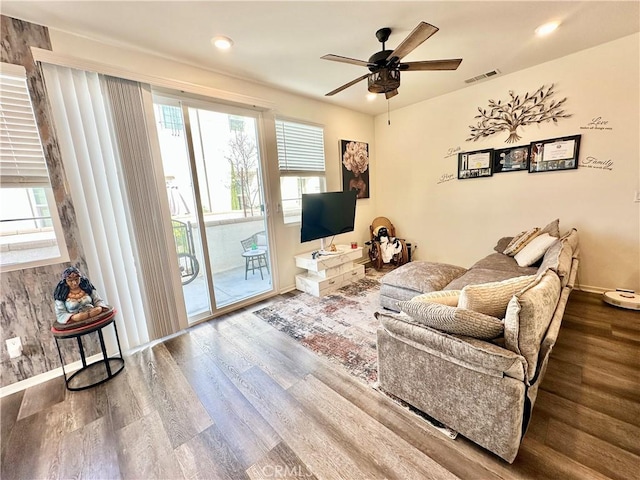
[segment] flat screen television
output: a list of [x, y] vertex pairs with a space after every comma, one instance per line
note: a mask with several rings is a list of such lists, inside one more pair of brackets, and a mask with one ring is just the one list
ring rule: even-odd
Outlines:
[[324, 250], [324, 239], [336, 235], [353, 231], [355, 221], [356, 191], [348, 191], [344, 192], [327, 192], [302, 195], [301, 243], [321, 239], [321, 249]]

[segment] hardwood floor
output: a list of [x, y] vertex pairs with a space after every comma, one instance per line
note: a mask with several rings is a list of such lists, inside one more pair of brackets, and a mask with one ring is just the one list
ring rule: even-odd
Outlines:
[[560, 479], [637, 478], [640, 467], [640, 313], [604, 305], [597, 295], [576, 291], [572, 295], [534, 410], [532, 423], [512, 466], [465, 439], [450, 440], [423, 423], [421, 419], [260, 320], [246, 310], [191, 328], [189, 332], [126, 357], [125, 371], [111, 381], [85, 392], [67, 392], [61, 377], [1, 399], [2, 479], [79, 478], [171, 479], [178, 478], [245, 479], [301, 478], [308, 479], [474, 479], [547, 478]]

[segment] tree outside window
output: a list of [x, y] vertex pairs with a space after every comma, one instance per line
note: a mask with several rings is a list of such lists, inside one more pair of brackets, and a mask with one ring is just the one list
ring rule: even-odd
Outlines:
[[232, 209], [242, 209], [244, 217], [252, 216], [261, 213], [261, 205], [260, 186], [257, 167], [258, 157], [257, 147], [254, 140], [247, 135], [244, 129], [232, 129], [232, 134], [228, 145], [229, 149], [226, 158], [231, 168], [231, 184], [230, 188], [232, 197]]

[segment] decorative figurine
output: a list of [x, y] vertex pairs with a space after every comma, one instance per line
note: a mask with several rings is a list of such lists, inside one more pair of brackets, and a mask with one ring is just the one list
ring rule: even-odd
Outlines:
[[112, 310], [112, 308], [106, 304], [98, 294], [95, 288], [87, 278], [75, 267], [70, 267], [64, 270], [61, 280], [57, 285], [54, 292], [55, 308], [58, 323], [62, 324], [66, 324], [74, 322], [81, 322], [97, 316], [104, 312]]

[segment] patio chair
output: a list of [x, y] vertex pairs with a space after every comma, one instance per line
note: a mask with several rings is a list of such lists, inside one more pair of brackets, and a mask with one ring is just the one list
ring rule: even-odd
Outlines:
[[268, 251], [268, 246], [266, 232], [264, 231], [260, 231], [241, 241], [242, 246], [245, 252], [251, 250], [259, 249], [261, 250]]
[[242, 255], [245, 260], [245, 281], [247, 278], [248, 271], [252, 271], [252, 274], [255, 274], [255, 270], [259, 270], [262, 279], [264, 279], [262, 268], [266, 268], [267, 273], [270, 273], [269, 269], [267, 256], [268, 252], [267, 236], [265, 231], [260, 231], [241, 241], [242, 246], [244, 250]]

